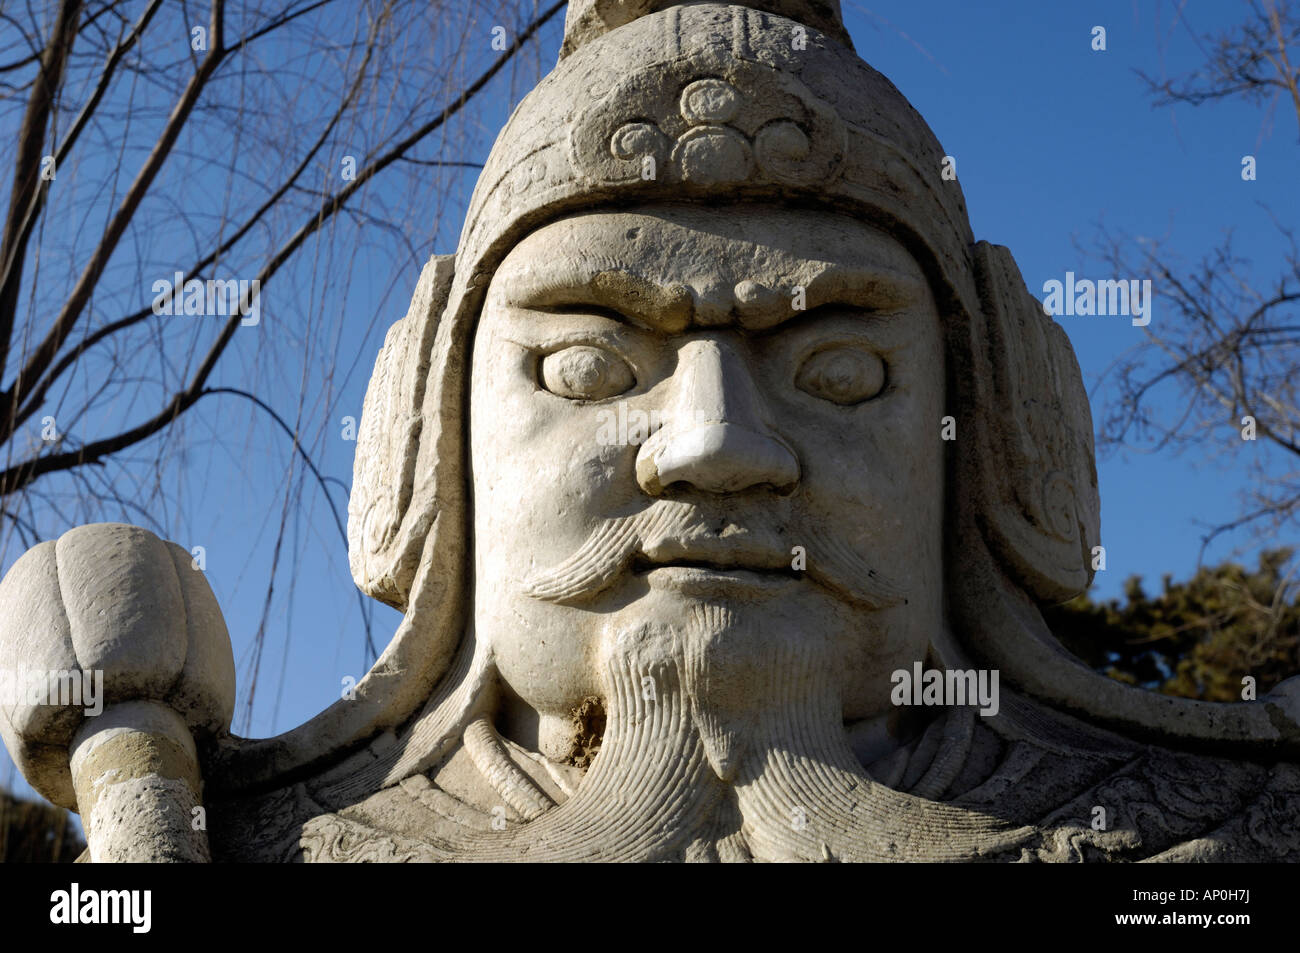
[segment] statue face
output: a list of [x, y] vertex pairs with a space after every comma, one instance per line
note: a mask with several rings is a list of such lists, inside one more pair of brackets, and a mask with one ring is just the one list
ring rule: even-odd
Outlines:
[[665, 206], [577, 215], [535, 230], [509, 253], [491, 281], [473, 344], [470, 406], [475, 632], [492, 647], [513, 710], [530, 716], [543, 752], [561, 758], [570, 712], [589, 696], [607, 696], [601, 662], [627, 645], [657, 643], [670, 655], [709, 607], [730, 631], [717, 673], [742, 689], [725, 700], [733, 708], [762, 707], [762, 698], [744, 698], [743, 684], [768, 666], [779, 643], [802, 639], [815, 657], [809, 691], [837, 696], [848, 721], [889, 711], [890, 673], [922, 659], [942, 623], [944, 357], [939, 315], [927, 281], [911, 255], [888, 234], [838, 214], [729, 204], [715, 208]]

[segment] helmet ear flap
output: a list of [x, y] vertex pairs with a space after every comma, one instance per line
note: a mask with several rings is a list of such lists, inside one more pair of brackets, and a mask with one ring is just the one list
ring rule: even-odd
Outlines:
[[422, 271], [407, 314], [389, 329], [367, 389], [357, 439], [348, 523], [349, 563], [355, 583], [367, 594], [404, 612], [422, 548], [432, 524], [432, 516], [420, 500], [413, 503], [421, 438], [425, 426], [424, 401], [430, 375], [432, 352], [454, 274], [454, 255], [433, 255]]
[[1092, 549], [1100, 537], [1100, 509], [1090, 407], [1075, 355], [1065, 331], [1045, 313], [1041, 304], [1028, 290], [1008, 248], [979, 241], [972, 247], [983, 318], [972, 323], [973, 368], [969, 384], [975, 388], [976, 432], [975, 454], [966, 457], [967, 474], [980, 489], [977, 503], [981, 532], [1005, 570], [1041, 603], [1060, 603], [1086, 590], [1092, 579]]

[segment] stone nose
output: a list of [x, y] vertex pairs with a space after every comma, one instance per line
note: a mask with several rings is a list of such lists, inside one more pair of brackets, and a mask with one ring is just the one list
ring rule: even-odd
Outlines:
[[782, 494], [793, 491], [801, 472], [795, 451], [766, 424], [763, 403], [744, 359], [732, 346], [715, 336], [691, 341], [682, 348], [664, 425], [640, 446], [636, 463], [637, 481], [646, 492], [657, 496], [674, 483], [683, 483], [711, 493], [731, 493], [766, 484]]

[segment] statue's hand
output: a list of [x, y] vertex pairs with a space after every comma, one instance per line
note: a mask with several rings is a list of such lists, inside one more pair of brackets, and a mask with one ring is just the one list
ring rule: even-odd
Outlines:
[[[30, 783], [53, 802], [82, 811], [93, 856], [120, 853], [97, 850], [96, 836], [107, 824], [120, 833], [100, 837], [101, 844], [130, 837], [144, 841], [131, 859], [197, 859], [206, 853], [206, 839], [192, 836], [191, 816], [201, 790], [194, 739], [227, 729], [234, 710], [234, 661], [227, 630], [209, 586], [184, 549], [136, 526], [105, 523], [78, 527], [23, 554], [0, 584], [0, 734]], [[141, 835], [142, 822], [155, 832]]]

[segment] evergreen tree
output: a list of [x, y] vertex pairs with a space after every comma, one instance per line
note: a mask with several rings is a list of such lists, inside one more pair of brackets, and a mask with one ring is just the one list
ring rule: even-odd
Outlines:
[[1257, 570], [1249, 571], [1232, 561], [1198, 571], [1190, 581], [1175, 583], [1165, 573], [1160, 594], [1149, 597], [1138, 575], [1126, 580], [1123, 599], [1097, 604], [1086, 595], [1045, 612], [1049, 626], [1065, 646], [1089, 665], [1118, 680], [1168, 694], [1211, 701], [1242, 701], [1243, 677], [1253, 676], [1260, 695], [1286, 678], [1300, 673], [1300, 587], [1294, 579], [1293, 549], [1281, 548], [1262, 552]]

